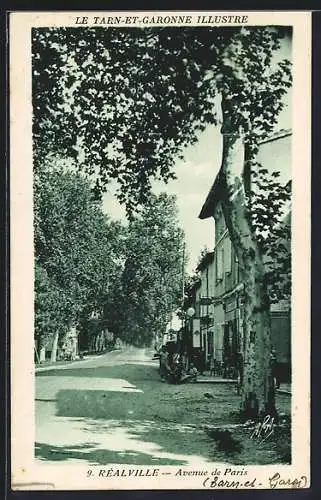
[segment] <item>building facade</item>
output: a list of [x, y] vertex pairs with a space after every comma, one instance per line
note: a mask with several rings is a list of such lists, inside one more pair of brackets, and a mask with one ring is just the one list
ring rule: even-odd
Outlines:
[[201, 284], [198, 290], [198, 295], [200, 327], [200, 346], [199, 346], [204, 353], [205, 360], [207, 360], [209, 353], [213, 353], [214, 337], [214, 307], [212, 301], [210, 300], [214, 295], [214, 275], [215, 271], [214, 266], [214, 252], [208, 252], [203, 257], [197, 269], [200, 273]]
[[[200, 346], [207, 360], [211, 354], [222, 367], [223, 375], [230, 377], [236, 376], [236, 371], [238, 353], [243, 352], [243, 285], [241, 281], [238, 261], [226, 226], [221, 204], [220, 179], [218, 175], [203, 206], [200, 218], [214, 217], [215, 225], [215, 243], [213, 251], [204, 256], [198, 267], [201, 278], [199, 297], [200, 305]], [[272, 345], [275, 350], [280, 370], [281, 379], [287, 382], [290, 378], [291, 366], [291, 313], [290, 300], [281, 300], [271, 306], [271, 333]], [[258, 162], [271, 174], [276, 171], [280, 172], [280, 183], [284, 185], [288, 183], [290, 178], [291, 152], [291, 131], [284, 130], [274, 134], [259, 145]], [[251, 184], [251, 174], [248, 180]]]

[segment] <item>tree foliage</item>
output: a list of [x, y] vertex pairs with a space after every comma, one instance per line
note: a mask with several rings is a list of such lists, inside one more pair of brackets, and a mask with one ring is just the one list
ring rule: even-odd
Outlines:
[[178, 224], [175, 198], [162, 193], [158, 196], [153, 195], [141, 213], [134, 218], [129, 224], [125, 240], [124, 257], [124, 268], [118, 289], [114, 296], [115, 302], [109, 310], [109, 314], [113, 315], [121, 336], [124, 340], [137, 345], [149, 345], [155, 334], [164, 332], [172, 312], [180, 306], [182, 300], [184, 235]]
[[65, 327], [64, 323], [65, 315], [65, 311], [64, 304], [67, 299], [63, 290], [59, 289], [54, 280], [49, 277], [44, 267], [42, 267], [36, 260], [35, 267], [35, 336], [39, 338], [42, 345], [45, 345], [52, 340], [53, 333], [59, 331], [57, 332], [63, 333]]
[[[210, 124], [221, 124], [224, 137], [222, 167], [228, 189], [228, 199], [224, 201], [228, 229], [236, 251], [244, 253], [249, 294], [245, 296], [244, 310], [248, 313], [249, 328], [244, 330], [249, 346], [247, 353], [252, 363], [251, 372], [246, 372], [247, 394], [255, 397], [259, 387], [261, 408], [266, 398], [269, 349], [269, 314], [266, 290], [268, 283], [261, 283], [264, 248], [269, 243], [270, 258], [273, 262], [273, 250], [283, 242], [264, 225], [276, 210], [281, 215], [282, 209], [276, 207], [279, 187], [270, 185], [274, 193], [270, 199], [265, 196], [264, 210], [260, 210], [261, 199], [252, 198], [252, 204], [240, 212], [232, 196], [237, 188], [234, 179], [242, 183], [242, 175], [235, 174], [232, 167], [238, 164], [243, 168], [242, 161], [238, 162], [233, 147], [239, 141], [245, 144], [246, 162], [255, 164], [259, 142], [270, 134], [277, 124], [278, 116], [284, 105], [283, 97], [291, 85], [291, 66], [288, 60], [277, 61], [277, 53], [284, 30], [279, 27], [232, 27], [234, 28], [209, 27], [159, 28], [57, 28], [33, 29], [33, 97], [34, 119], [33, 124], [35, 164], [42, 163], [48, 152], [73, 159], [79, 169], [95, 181], [95, 196], [100, 195], [112, 180], [118, 183], [117, 197], [132, 217], [138, 205], [147, 205], [140, 216], [134, 216], [130, 225], [122, 284], [117, 291], [123, 294], [125, 306], [121, 310], [121, 329], [138, 342], [145, 343], [164, 317], [165, 307], [160, 299], [161, 282], [164, 272], [156, 258], [163, 252], [157, 240], [148, 235], [148, 225], [142, 222], [148, 213], [148, 202], [153, 178], [168, 181], [175, 176], [174, 167], [176, 158], [183, 155], [185, 147], [196, 142], [200, 133]], [[250, 246], [245, 246], [241, 228], [249, 229]], [[256, 341], [251, 342], [251, 327], [257, 331]], [[138, 259], [130, 255], [135, 248]], [[177, 274], [171, 285], [178, 283]], [[176, 249], [173, 259], [179, 256]]]
[[251, 217], [251, 222], [261, 251], [264, 256], [265, 266], [265, 279], [268, 287], [271, 304], [283, 299], [289, 299], [291, 295], [291, 220], [290, 212], [291, 192], [291, 181], [284, 185], [279, 182], [280, 173], [277, 171], [270, 173], [260, 164], [255, 164], [256, 170], [252, 164], [252, 190], [249, 194], [247, 201]]
[[281, 28], [258, 27], [226, 28], [193, 27], [175, 28], [77, 28], [41, 28], [33, 30], [33, 91], [35, 156], [39, 159], [49, 150], [76, 159], [81, 170], [94, 177], [96, 182], [95, 192], [98, 196], [114, 178], [119, 186], [117, 197], [125, 204], [129, 213], [148, 199], [151, 178], [160, 178], [166, 181], [176, 176], [173, 170], [174, 160], [183, 153], [185, 147], [196, 142], [199, 134], [206, 126], [220, 121], [220, 97], [224, 96], [224, 113], [232, 121], [242, 127], [250, 156], [256, 154], [258, 140], [270, 132], [276, 124], [278, 114], [283, 106], [282, 97], [292, 83], [289, 61], [273, 62], [274, 54], [280, 46]]
[[164, 331], [171, 313], [180, 304], [182, 284], [182, 268], [183, 234], [178, 225], [175, 199], [165, 194], [151, 197], [149, 203], [126, 227], [111, 221], [102, 211], [100, 203], [94, 201], [88, 181], [70, 169], [47, 165], [36, 169], [34, 186], [35, 240], [35, 330], [42, 343], [50, 342], [56, 331], [62, 337], [72, 325], [86, 326], [93, 311], [100, 317], [105, 316], [104, 324], [116, 334], [128, 342], [138, 345], [149, 344], [155, 333]]
[[195, 289], [196, 285], [200, 283], [201, 279], [199, 271], [186, 277], [184, 285], [184, 311], [186, 311], [189, 307], [194, 306], [195, 306]]
[[79, 174], [49, 165], [46, 165], [36, 171], [34, 184], [35, 242], [35, 316], [36, 334], [48, 337], [57, 331], [61, 334], [65, 333], [71, 325], [76, 323], [81, 315], [101, 310], [106, 300], [110, 283], [117, 279], [121, 269], [118, 250], [119, 224], [109, 221], [98, 203], [93, 201], [90, 186]]

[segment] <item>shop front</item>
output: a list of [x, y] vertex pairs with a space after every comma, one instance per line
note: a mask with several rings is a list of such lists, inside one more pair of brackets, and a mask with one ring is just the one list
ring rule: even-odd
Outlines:
[[223, 348], [223, 356], [224, 376], [228, 378], [235, 378], [237, 375], [238, 353], [242, 352], [241, 331], [241, 312], [239, 307], [239, 303], [237, 295], [233, 295], [225, 300], [224, 305], [225, 314]]
[[214, 337], [213, 341], [214, 345], [214, 359], [219, 363], [223, 363], [223, 345], [225, 317], [224, 312], [223, 303], [219, 302], [214, 305], [214, 324], [213, 328], [214, 332]]

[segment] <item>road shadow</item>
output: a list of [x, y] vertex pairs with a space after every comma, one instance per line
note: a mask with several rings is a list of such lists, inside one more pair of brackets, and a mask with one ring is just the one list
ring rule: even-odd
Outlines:
[[83, 417], [97, 419], [114, 419], [118, 420], [129, 419], [141, 421], [146, 420], [161, 422], [199, 425], [211, 422], [222, 423], [228, 418], [230, 422], [239, 422], [239, 417], [236, 411], [239, 397], [230, 395], [228, 391], [217, 389], [217, 397], [210, 399], [204, 397], [203, 391], [199, 391], [193, 387], [181, 386], [161, 386], [156, 393], [149, 380], [148, 384], [137, 386], [144, 392], [124, 392], [115, 390], [67, 389], [60, 389], [56, 394], [56, 415], [63, 417]]
[[[210, 437], [204, 430], [204, 426], [223, 426], [227, 424], [239, 423], [239, 408], [240, 398], [233, 389], [225, 384], [197, 384], [169, 385], [160, 382], [157, 366], [146, 366], [130, 363], [123, 363], [119, 365], [91, 367], [74, 367], [69, 369], [40, 372], [36, 377], [62, 377], [59, 387], [63, 387], [63, 376], [85, 378], [82, 387], [86, 387], [86, 380], [91, 378], [122, 379], [144, 392], [138, 392], [77, 388], [59, 389], [55, 394], [56, 416], [83, 422], [83, 429], [91, 435], [114, 432], [117, 437], [117, 429], [122, 428], [133, 442], [133, 450], [126, 449], [123, 453], [110, 450], [95, 450], [73, 447], [59, 447], [48, 455], [48, 450], [56, 448], [43, 443], [37, 444], [36, 455], [44, 460], [56, 460], [51, 456], [57, 455], [59, 460], [66, 460], [73, 457], [101, 464], [112, 463], [122, 463], [146, 465], [159, 464], [185, 464], [184, 460], [171, 462], [171, 458], [159, 458], [162, 462], [155, 461], [153, 455], [139, 450], [135, 456], [135, 440], [138, 448], [137, 442], [155, 445], [162, 454], [188, 456], [199, 456], [210, 462], [223, 462], [237, 465], [256, 464], [288, 463], [292, 439], [283, 439], [282, 444], [275, 440], [259, 445], [246, 434], [236, 431], [229, 438], [230, 447], [217, 438]], [[282, 404], [286, 409], [290, 403], [287, 397]], [[204, 397], [210, 393], [210, 398]]]
[[115, 451], [104, 449], [88, 450], [88, 448], [93, 448], [93, 443], [73, 446], [55, 446], [42, 443], [35, 443], [35, 455], [38, 460], [51, 461], [58, 461], [79, 460], [88, 462], [89, 465], [94, 465], [121, 464], [144, 465], [183, 465], [181, 460], [165, 459], [154, 457], [147, 453], [135, 452], [131, 450], [119, 451]]
[[139, 364], [132, 362], [119, 362], [119, 364], [115, 365], [91, 367], [77, 367], [60, 369], [54, 369], [46, 371], [37, 372], [36, 377], [70, 377], [101, 378], [124, 379], [124, 373], [126, 374], [125, 378], [131, 383], [138, 383], [146, 381], [159, 381], [158, 365], [156, 364], [152, 366]]
[[[222, 431], [207, 433], [196, 421], [192, 424], [191, 413], [202, 414], [208, 424], [214, 423], [213, 415], [215, 415], [217, 401], [204, 398], [202, 393], [190, 400], [176, 388], [172, 388], [171, 398], [166, 390], [166, 398], [152, 392], [144, 393], [132, 393], [113, 391], [63, 389], [58, 391], [56, 398], [56, 416], [75, 419], [84, 423], [82, 430], [93, 437], [98, 435], [106, 437], [119, 435], [120, 428], [125, 432], [127, 441], [132, 441], [134, 450], [138, 442], [156, 446], [162, 454], [190, 456], [199, 456], [209, 462], [223, 462], [237, 465], [289, 463], [290, 439], [272, 439], [262, 444], [251, 439], [249, 433], [237, 427], [231, 432]], [[137, 457], [133, 451], [124, 450], [123, 461], [119, 462], [119, 452], [107, 450], [86, 451], [82, 448], [72, 447], [71, 454], [62, 447], [50, 454], [51, 458], [58, 452], [59, 459], [76, 458], [81, 454], [83, 459], [97, 463], [124, 463], [149, 465], [157, 463], [170, 464], [172, 459], [158, 458], [163, 462], [156, 462], [152, 454], [137, 452]], [[231, 400], [226, 400], [225, 389], [223, 394], [219, 393], [221, 398], [225, 397], [225, 402], [216, 419], [217, 426], [226, 424], [232, 409]], [[43, 444], [43, 448], [36, 448], [36, 455], [46, 459], [44, 451], [54, 448]], [[182, 465], [187, 462], [177, 461]], [[172, 401], [175, 396], [177, 401]]]

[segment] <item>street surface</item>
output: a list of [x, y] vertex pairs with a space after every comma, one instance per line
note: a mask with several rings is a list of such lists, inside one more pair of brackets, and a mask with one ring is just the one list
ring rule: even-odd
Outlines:
[[[271, 440], [259, 445], [236, 426], [237, 434], [231, 435], [221, 431], [209, 434], [205, 429], [214, 425], [224, 427], [237, 424], [239, 399], [233, 384], [194, 384], [172, 385], [161, 382], [158, 373], [158, 360], [152, 360], [153, 350], [127, 348], [65, 365], [42, 368], [36, 374], [36, 442], [35, 449], [36, 459], [51, 464], [60, 462], [83, 463], [90, 465], [124, 464], [151, 465], [200, 465], [210, 462], [226, 462], [242, 464], [257, 463], [275, 463], [287, 461], [289, 443]], [[290, 397], [278, 394], [278, 406], [281, 411], [290, 412]]]

